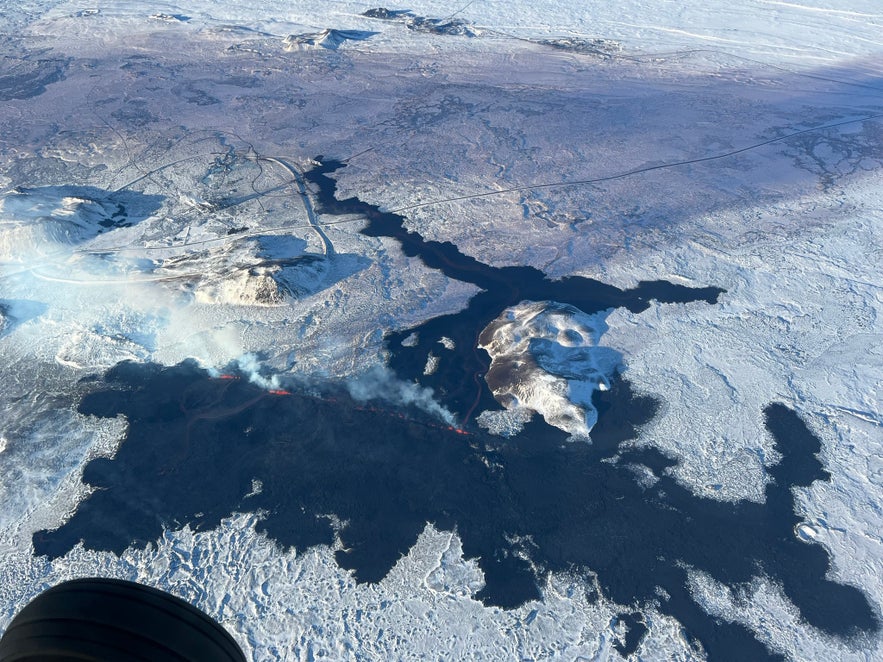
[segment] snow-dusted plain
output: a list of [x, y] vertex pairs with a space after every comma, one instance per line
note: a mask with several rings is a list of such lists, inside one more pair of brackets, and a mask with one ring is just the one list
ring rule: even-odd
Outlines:
[[[486, 265], [531, 265], [555, 278], [582, 274], [625, 289], [647, 279], [726, 289], [718, 304], [658, 304], [636, 314], [619, 307], [587, 320], [571, 316], [520, 327], [498, 323], [499, 355], [559, 339], [530, 389], [531, 410], [555, 419], [582, 444], [594, 418], [589, 397], [620, 369], [633, 388], [665, 402], [633, 444], [659, 448], [678, 460], [671, 472], [698, 496], [759, 502], [778, 458], [760, 412], [774, 400], [792, 407], [823, 442], [821, 459], [832, 478], [798, 489], [804, 521], [793, 534], [830, 552], [833, 580], [862, 588], [880, 619], [883, 600], [883, 322], [883, 11], [874, 0], [718, 3], [574, 2], [542, 3], [464, 2], [463, 8], [422, 0], [363, 15], [377, 5], [354, 2], [166, 3], [33, 2], [2, 4], [0, 80], [0, 629], [39, 591], [65, 578], [98, 574], [147, 582], [191, 600], [224, 623], [252, 659], [619, 659], [623, 609], [642, 610], [649, 631], [635, 654], [643, 660], [704, 659], [676, 621], [649, 604], [619, 605], [587, 598], [587, 577], [548, 575], [541, 600], [506, 611], [476, 601], [484, 577], [473, 559], [464, 558], [457, 533], [428, 528], [380, 584], [357, 584], [328, 548], [284, 552], [255, 530], [255, 514], [235, 514], [211, 532], [169, 527], [161, 541], [117, 555], [77, 547], [56, 560], [33, 556], [32, 533], [62, 525], [89, 490], [80, 479], [86, 461], [113, 454], [127, 424], [76, 413], [90, 378], [124, 360], [172, 365], [191, 357], [213, 372], [235, 363], [273, 389], [290, 377], [352, 381], [354, 389], [376, 382], [444, 418], [452, 416], [423, 392], [384, 373], [384, 335], [463, 308], [478, 289], [406, 257], [395, 240], [360, 235], [361, 216], [324, 218], [303, 175], [320, 154], [347, 162], [336, 174], [339, 198], [351, 195], [399, 214], [425, 239], [449, 242]], [[844, 643], [805, 625], [774, 580], [761, 575], [740, 593], [691, 568], [691, 595], [709, 614], [743, 624], [772, 650], [798, 660], [883, 660], [880, 635]], [[528, 418], [515, 408], [478, 419], [510, 434]], [[446, 359], [441, 343], [427, 359], [427, 372]]]

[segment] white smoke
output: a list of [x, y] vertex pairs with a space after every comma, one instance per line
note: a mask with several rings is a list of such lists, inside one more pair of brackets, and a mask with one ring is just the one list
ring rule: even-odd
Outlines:
[[247, 377], [250, 382], [256, 385], [269, 390], [281, 388], [280, 378], [278, 374], [267, 375], [262, 371], [262, 367], [257, 355], [250, 353], [246, 353], [235, 360], [235, 366], [241, 373]]
[[244, 353], [227, 364], [225, 368], [221, 369], [210, 363], [206, 363], [194, 357], [203, 369], [208, 373], [210, 377], [217, 378], [232, 372], [237, 373], [246, 379], [251, 383], [268, 390], [282, 389], [280, 374], [267, 374], [266, 367], [262, 365], [258, 356], [253, 353]]
[[397, 378], [391, 370], [384, 366], [375, 366], [362, 374], [352, 378], [347, 383], [347, 388], [351, 397], [357, 401], [364, 402], [378, 399], [404, 406], [415, 406], [428, 413], [439, 418], [449, 425], [456, 425], [456, 420], [453, 414], [434, 399], [434, 393], [433, 389], [414, 383], [405, 382]]
[[[268, 308], [262, 294], [266, 279], [254, 277], [253, 271], [232, 268], [262, 260], [255, 242], [236, 242], [219, 247], [212, 245], [200, 250], [165, 250], [139, 254], [142, 229], [135, 225], [104, 232], [104, 225], [113, 221], [116, 207], [99, 189], [79, 191], [65, 186], [0, 193], [0, 278], [5, 286], [0, 298], [0, 330], [6, 338], [15, 326], [14, 340], [22, 353], [39, 353], [45, 359], [76, 370], [103, 370], [122, 360], [151, 361], [170, 366], [190, 358], [214, 376], [220, 376], [226, 366], [263, 389], [278, 390], [295, 376], [275, 373], [254, 353], [238, 314]], [[451, 425], [456, 425], [454, 415], [435, 400], [432, 389], [399, 380], [388, 368], [376, 367], [348, 381], [347, 388], [356, 401], [383, 400], [401, 406], [414, 406]], [[209, 298], [214, 286], [201, 288], [207, 275], [232, 273], [238, 289], [219, 289], [225, 296]], [[202, 236], [201, 229], [192, 225], [187, 231]]]

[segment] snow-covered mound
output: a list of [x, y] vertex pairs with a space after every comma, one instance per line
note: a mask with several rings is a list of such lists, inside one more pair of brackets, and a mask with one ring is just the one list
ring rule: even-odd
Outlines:
[[0, 196], [0, 261], [13, 262], [22, 262], [31, 258], [54, 254], [64, 247], [79, 244], [113, 228], [127, 227], [143, 219], [153, 209], [147, 210], [133, 218], [127, 205], [132, 195], [116, 196], [92, 187], [58, 186], [47, 186], [36, 188], [18, 188]]
[[266, 251], [263, 241], [247, 242], [237, 249], [224, 249], [205, 256], [187, 257], [166, 266], [170, 273], [183, 270], [188, 272], [199, 271], [199, 276], [193, 290], [195, 299], [198, 303], [250, 306], [281, 306], [295, 299], [307, 297], [325, 289], [363, 269], [368, 262], [362, 258], [349, 254], [322, 255], [302, 252], [301, 248], [292, 244], [288, 253]]
[[432, 18], [416, 15], [409, 10], [391, 10], [380, 7], [365, 11], [362, 15], [368, 18], [399, 22], [404, 24], [411, 31], [442, 35], [475, 37], [481, 35], [481, 30], [469, 21], [461, 18], [454, 18], [453, 14], [445, 18]]
[[55, 357], [57, 363], [73, 368], [106, 369], [122, 361], [145, 361], [149, 356], [149, 351], [141, 344], [121, 333], [110, 330], [91, 328], [82, 328], [71, 333], [63, 343]]
[[[478, 344], [490, 354], [492, 361], [485, 378], [496, 399], [519, 420], [529, 419], [529, 414], [535, 412], [543, 416], [546, 421], [578, 438], [586, 439], [597, 420], [597, 412], [591, 401], [594, 391], [608, 389], [610, 379], [622, 362], [618, 352], [598, 344], [607, 327], [605, 322], [606, 312], [589, 315], [571, 306], [555, 302], [523, 302], [510, 308], [484, 329]], [[495, 416], [486, 412], [481, 421], [493, 429]], [[512, 414], [503, 417], [508, 427], [512, 425]]]
[[199, 284], [195, 292], [195, 300], [201, 303], [258, 306], [274, 306], [283, 304], [286, 300], [286, 293], [273, 276], [279, 271], [279, 267], [256, 267], [249, 269], [239, 269], [222, 277], [210, 276]]
[[360, 41], [368, 39], [375, 33], [366, 31], [326, 29], [318, 33], [296, 34], [288, 35], [284, 41], [286, 51], [294, 51], [317, 48], [323, 48], [329, 50], [336, 50], [347, 41]]

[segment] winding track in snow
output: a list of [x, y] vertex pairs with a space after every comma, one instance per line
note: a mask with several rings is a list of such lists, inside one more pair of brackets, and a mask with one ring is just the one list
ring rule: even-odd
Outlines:
[[439, 204], [492, 196], [508, 193], [539, 189], [593, 184], [616, 180], [653, 171], [724, 159], [768, 145], [802, 135], [862, 122], [883, 118], [883, 113], [879, 113], [796, 131], [722, 153], [701, 157], [646, 166], [615, 174], [595, 178], [567, 181], [549, 182], [511, 187], [492, 191], [470, 194], [412, 204], [390, 210], [390, 214]]
[[305, 208], [310, 225], [316, 233], [323, 244], [324, 250], [324, 254], [329, 257], [335, 255], [335, 250], [333, 244], [322, 228], [311, 202], [302, 173], [298, 168], [287, 161], [279, 157], [260, 156], [255, 158], [260, 161], [265, 161], [276, 164], [283, 168], [292, 175], [297, 186], [300, 196]]
[[[656, 164], [596, 178], [567, 181], [546, 182], [518, 186], [421, 202], [388, 210], [389, 213], [397, 213], [447, 203], [538, 189], [585, 185], [612, 181], [659, 170], [724, 159], [799, 136], [883, 118], [883, 113], [878, 113], [799, 130], [722, 153], [678, 161]], [[264, 161], [276, 164], [293, 176], [308, 217], [308, 225], [300, 223], [279, 226], [269, 230], [259, 230], [239, 234], [234, 237], [218, 237], [174, 245], [156, 246], [128, 246], [99, 249], [75, 249], [72, 253], [104, 253], [136, 251], [172, 250], [213, 243], [227, 243], [257, 236], [263, 236], [281, 231], [299, 229], [309, 227], [318, 235], [327, 256], [336, 254], [333, 245], [322, 227], [345, 224], [363, 220], [359, 218], [349, 218], [333, 221], [320, 222], [310, 200], [302, 172], [283, 158], [257, 155], [249, 157], [257, 161]]]

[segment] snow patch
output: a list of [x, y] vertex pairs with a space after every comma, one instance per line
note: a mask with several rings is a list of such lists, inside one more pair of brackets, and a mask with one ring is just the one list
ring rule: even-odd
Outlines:
[[432, 353], [429, 353], [426, 362], [423, 373], [424, 375], [429, 376], [433, 374], [437, 371], [440, 361], [440, 357]]
[[[615, 637], [610, 627], [621, 608], [603, 599], [590, 599], [585, 589], [586, 578], [563, 575], [550, 576], [543, 587], [545, 598], [512, 610], [485, 607], [473, 597], [485, 581], [474, 560], [464, 559], [459, 535], [427, 525], [412, 548], [379, 584], [357, 584], [351, 573], [338, 567], [333, 549], [323, 546], [302, 550], [281, 550], [273, 541], [255, 531], [260, 515], [236, 514], [212, 530], [168, 529], [156, 543], [124, 550], [120, 555], [84, 549], [80, 544], [55, 561], [34, 557], [22, 539], [0, 538], [5, 563], [0, 567], [0, 598], [7, 607], [0, 615], [0, 630], [8, 625], [14, 614], [49, 585], [82, 576], [114, 577], [153, 586], [190, 602], [217, 620], [233, 635], [249, 660], [347, 659], [373, 660], [474, 659], [622, 659], [604, 643]], [[652, 627], [638, 651], [644, 660], [694, 659], [676, 621], [651, 609], [647, 610]]]
[[857, 636], [850, 644], [851, 650], [844, 650], [842, 643], [815, 628], [807, 627], [800, 614], [786, 595], [781, 585], [765, 576], [756, 577], [748, 584], [735, 590], [717, 581], [707, 573], [689, 569], [688, 587], [695, 600], [709, 614], [726, 621], [738, 623], [752, 630], [758, 638], [772, 650], [799, 660], [870, 660], [875, 642], [868, 636]]
[[482, 412], [475, 418], [478, 424], [492, 434], [508, 438], [517, 435], [523, 428], [533, 418], [533, 412], [527, 408], [521, 407], [516, 407], [499, 411], [487, 410]]
[[476, 559], [464, 560], [462, 544], [458, 535], [451, 533], [449, 539], [448, 547], [444, 548], [439, 558], [437, 566], [426, 576], [425, 585], [432, 591], [453, 596], [466, 597], [471, 596], [484, 588], [485, 582], [483, 574]]
[[59, 364], [77, 369], [107, 369], [122, 361], [143, 361], [148, 360], [150, 353], [147, 348], [120, 334], [106, 334], [94, 329], [84, 328], [70, 334], [56, 354], [55, 359]]

